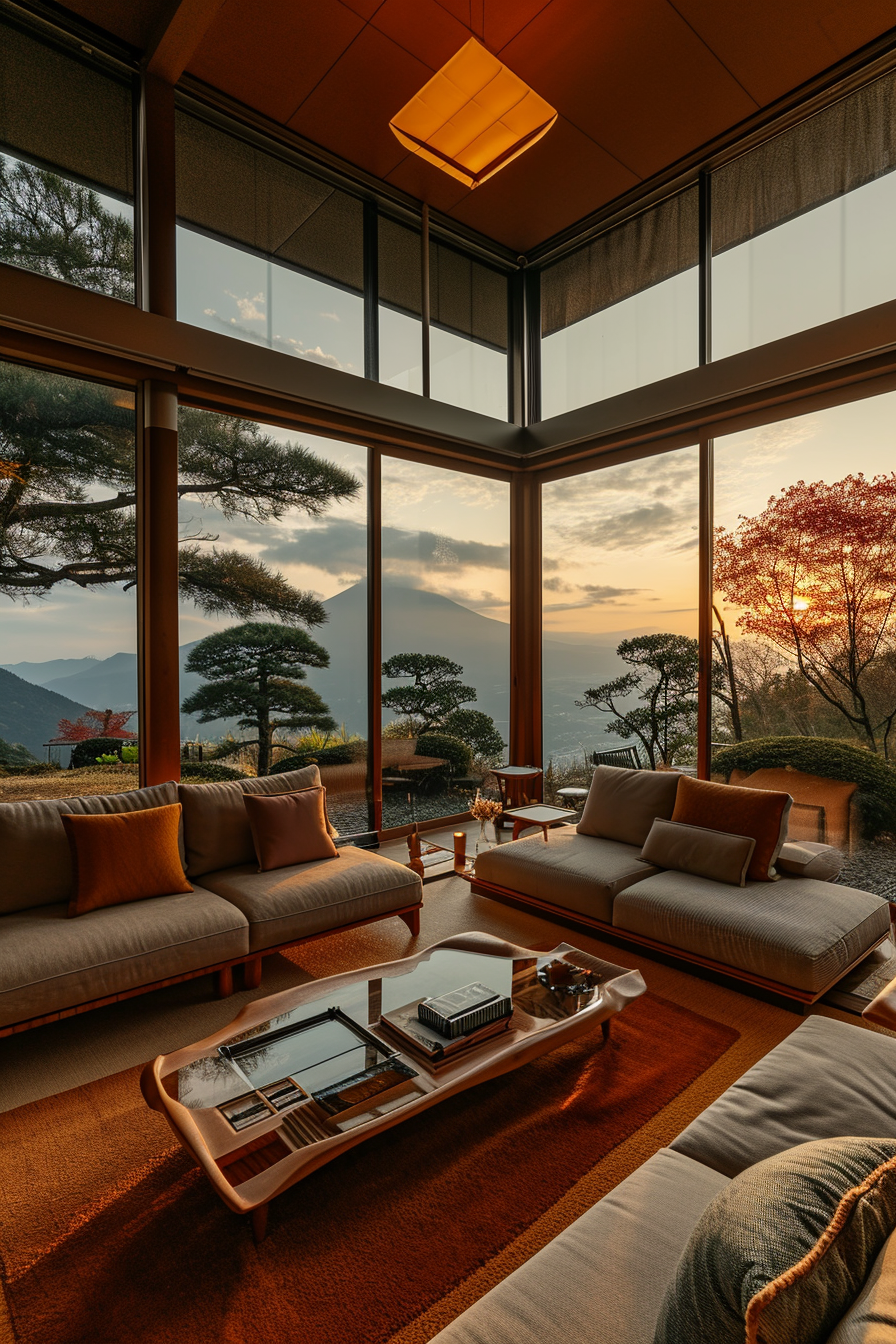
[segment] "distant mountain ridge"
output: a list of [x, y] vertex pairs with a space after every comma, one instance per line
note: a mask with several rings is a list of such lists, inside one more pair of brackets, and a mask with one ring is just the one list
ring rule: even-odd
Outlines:
[[[509, 625], [471, 610], [445, 596], [388, 582], [383, 589], [383, 659], [402, 652], [431, 652], [448, 656], [463, 667], [463, 681], [477, 689], [475, 707], [492, 716], [506, 742], [508, 734], [509, 690]], [[550, 753], [567, 754], [616, 744], [616, 739], [607, 740], [601, 726], [607, 716], [574, 707], [586, 689], [618, 675], [622, 669], [614, 645], [630, 631], [593, 636], [593, 642], [564, 642], [564, 636], [544, 638], [542, 647], [545, 742]], [[323, 602], [330, 620], [310, 633], [330, 654], [329, 668], [309, 671], [308, 682], [323, 697], [336, 721], [351, 731], [367, 736], [367, 671], [366, 660], [367, 584], [364, 580]], [[137, 709], [137, 655], [121, 652], [104, 659], [61, 659], [13, 664], [6, 669], [20, 679], [77, 703], [77, 709]], [[195, 717], [183, 715], [181, 725], [182, 737], [219, 737], [236, 728], [235, 719], [200, 725]], [[182, 700], [202, 683], [199, 676], [184, 672], [185, 661], [198, 640], [180, 647]]]
[[63, 718], [74, 720], [84, 713], [88, 706], [24, 679], [0, 667], [0, 737], [11, 743], [21, 743], [40, 759], [46, 759], [45, 743], [57, 735], [58, 723]]

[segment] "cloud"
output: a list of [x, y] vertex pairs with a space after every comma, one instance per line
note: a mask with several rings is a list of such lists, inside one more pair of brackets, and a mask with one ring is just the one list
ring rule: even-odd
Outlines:
[[241, 321], [266, 321], [266, 297], [263, 291], [251, 297], [246, 296], [240, 297], [230, 291], [224, 292], [235, 301]]
[[597, 606], [627, 606], [631, 603], [620, 602], [620, 599], [636, 597], [647, 590], [639, 588], [619, 588], [607, 585], [585, 584], [580, 587], [586, 596], [577, 601], [544, 604], [544, 612], [585, 609]]
[[341, 320], [340, 316], [334, 312], [320, 312], [319, 317], [339, 323]]
[[[553, 592], [571, 592], [575, 589], [558, 576], [550, 579], [544, 579], [542, 585], [544, 591]], [[558, 562], [553, 562], [550, 567], [553, 568], [558, 568]], [[548, 568], [547, 563], [542, 568]]]
[[[607, 516], [580, 521], [557, 529], [564, 539], [601, 550], [634, 550], [696, 528], [696, 519], [690, 503], [678, 506], [656, 501]], [[691, 541], [682, 537], [683, 547]]]
[[[492, 569], [507, 573], [509, 566], [509, 547], [505, 545], [457, 539], [433, 532], [407, 530], [385, 525], [382, 530], [383, 563], [385, 571], [410, 586], [418, 586], [418, 582], [438, 574], [441, 592], [445, 573], [459, 577], [468, 569]], [[271, 564], [306, 564], [336, 576], [353, 570], [364, 573], [367, 567], [367, 529], [364, 524], [346, 519], [332, 519], [322, 525], [308, 526], [294, 533], [282, 532], [263, 547], [259, 557]]]

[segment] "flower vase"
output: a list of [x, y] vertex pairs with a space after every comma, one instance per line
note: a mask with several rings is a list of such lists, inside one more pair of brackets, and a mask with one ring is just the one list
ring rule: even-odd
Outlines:
[[485, 818], [480, 819], [480, 826], [475, 848], [475, 858], [492, 847], [487, 837], [486, 828], [487, 822]]

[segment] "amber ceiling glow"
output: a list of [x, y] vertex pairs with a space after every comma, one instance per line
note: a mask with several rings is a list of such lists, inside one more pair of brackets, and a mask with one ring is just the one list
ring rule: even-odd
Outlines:
[[472, 37], [389, 122], [393, 133], [406, 148], [472, 188], [488, 179], [538, 141], [557, 120], [557, 111]]

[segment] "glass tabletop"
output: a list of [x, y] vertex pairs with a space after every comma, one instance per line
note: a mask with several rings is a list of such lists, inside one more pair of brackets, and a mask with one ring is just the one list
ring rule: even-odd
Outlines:
[[435, 949], [428, 958], [406, 968], [333, 987], [321, 981], [321, 995], [226, 1041], [213, 1052], [162, 1078], [166, 1092], [189, 1109], [212, 1108], [289, 1078], [308, 1094], [396, 1058], [402, 1051], [375, 1034], [382, 1014], [476, 983], [512, 1000], [514, 1010], [543, 1021], [565, 1018], [600, 1000], [600, 973], [576, 964], [582, 954], [544, 955], [523, 960], [452, 949]]

